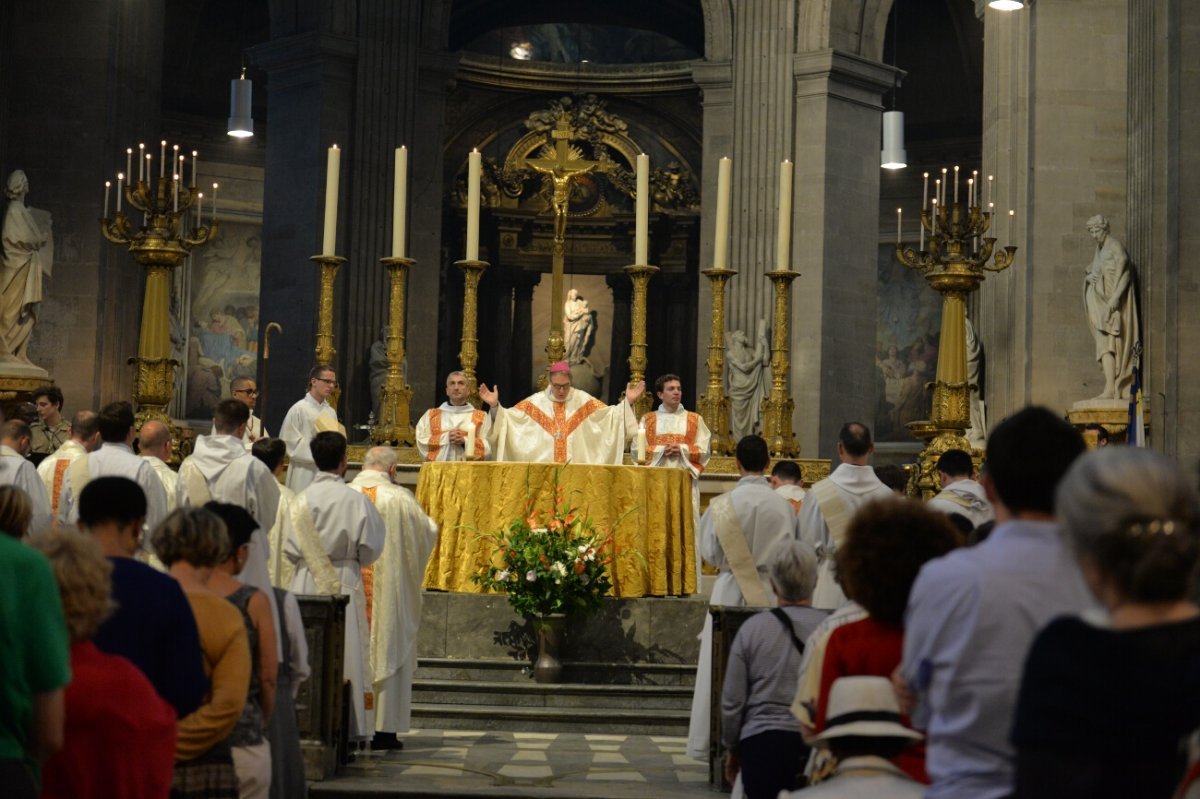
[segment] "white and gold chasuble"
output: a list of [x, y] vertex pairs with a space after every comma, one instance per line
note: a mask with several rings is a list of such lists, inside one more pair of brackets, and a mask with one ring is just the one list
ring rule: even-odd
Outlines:
[[491, 441], [496, 460], [544, 463], [610, 464], [619, 466], [623, 461], [625, 448], [638, 425], [631, 406], [623, 399], [618, 405], [608, 406], [581, 390], [572, 388], [565, 402], [554, 402], [548, 389], [533, 395], [511, 408], [494, 408]]

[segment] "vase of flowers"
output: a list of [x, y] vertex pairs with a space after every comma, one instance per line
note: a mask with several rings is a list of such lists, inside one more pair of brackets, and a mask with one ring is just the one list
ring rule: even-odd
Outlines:
[[532, 500], [521, 517], [511, 521], [500, 530], [480, 535], [494, 550], [492, 562], [472, 579], [487, 590], [505, 593], [514, 611], [533, 621], [538, 637], [538, 658], [533, 676], [539, 682], [557, 682], [562, 672], [557, 657], [563, 623], [567, 617], [586, 615], [598, 610], [612, 585], [609, 570], [620, 555], [611, 530], [601, 530], [575, 506], [566, 503], [562, 487], [556, 485], [554, 507], [541, 514], [534, 511]]

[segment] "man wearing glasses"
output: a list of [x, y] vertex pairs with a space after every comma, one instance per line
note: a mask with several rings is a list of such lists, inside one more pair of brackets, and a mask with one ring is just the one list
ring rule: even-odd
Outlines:
[[[249, 420], [246, 425], [242, 440], [245, 450], [250, 451], [253, 443], [261, 438], [268, 438], [270, 434], [265, 431], [262, 420], [255, 415], [254, 411], [259, 393], [254, 379], [247, 377], [239, 377], [232, 380], [230, 392], [233, 398], [246, 405], [250, 412]], [[216, 428], [214, 424], [211, 434], [216, 434]]]
[[310, 370], [309, 388], [305, 396], [290, 408], [284, 420], [279, 436], [285, 443], [290, 461], [285, 484], [295, 493], [299, 493], [309, 486], [318, 472], [310, 450], [310, 442], [317, 433], [333, 431], [345, 434], [345, 430], [338, 420], [336, 411], [328, 401], [337, 387], [336, 373], [330, 366], [319, 365]]

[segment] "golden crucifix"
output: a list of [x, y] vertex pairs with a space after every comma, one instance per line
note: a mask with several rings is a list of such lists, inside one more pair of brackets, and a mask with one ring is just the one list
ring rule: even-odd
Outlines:
[[[555, 215], [554, 238], [552, 261], [552, 306], [550, 315], [551, 325], [546, 351], [549, 364], [563, 359], [565, 350], [562, 332], [562, 311], [564, 300], [563, 284], [565, 237], [569, 206], [571, 183], [581, 175], [602, 168], [602, 162], [585, 160], [577, 149], [569, 145], [574, 133], [567, 118], [562, 116], [551, 133], [554, 154], [552, 158], [544, 156], [549, 148], [543, 147], [543, 157], [524, 159], [524, 165], [543, 175], [543, 179], [552, 191], [551, 202]], [[545, 381], [544, 374], [538, 384]]]

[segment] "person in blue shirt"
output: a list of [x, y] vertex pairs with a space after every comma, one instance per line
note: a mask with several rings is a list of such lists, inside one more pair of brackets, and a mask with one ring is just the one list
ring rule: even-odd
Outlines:
[[123, 477], [97, 477], [89, 482], [80, 495], [78, 528], [84, 533], [92, 535], [113, 564], [112, 584], [116, 610], [99, 628], [93, 642], [102, 652], [127, 657], [148, 678], [162, 698], [174, 707], [178, 717], [182, 718], [200, 706], [209, 686], [203, 667], [198, 629], [189, 603], [175, 580], [132, 557], [140, 549], [142, 528], [147, 508], [146, 497], [138, 484]]
[[1081, 434], [1049, 410], [1030, 406], [999, 424], [988, 440], [984, 487], [996, 513], [996, 527], [986, 541], [974, 547], [958, 550], [924, 565], [913, 586], [906, 611], [903, 657], [895, 678], [901, 698], [909, 700], [914, 727], [927, 731], [928, 799], [999, 799], [1012, 793], [1015, 753], [1009, 738], [1024, 662], [1036, 634], [1055, 617], [1078, 614], [1093, 604], [1070, 549], [1063, 543], [1053, 514], [1055, 488], [1085, 447]]

